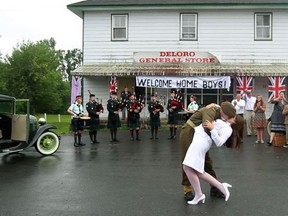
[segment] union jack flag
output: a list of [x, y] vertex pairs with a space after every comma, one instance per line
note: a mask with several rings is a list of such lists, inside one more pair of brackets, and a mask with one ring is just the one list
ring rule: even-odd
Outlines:
[[113, 91], [117, 92], [118, 86], [118, 82], [116, 77], [114, 76], [112, 76], [110, 82], [110, 95], [112, 91], [113, 93]]
[[236, 79], [237, 83], [236, 86], [236, 90], [238, 94], [242, 94], [246, 89], [248, 90], [252, 90], [253, 88], [253, 77], [241, 76], [237, 76]]
[[285, 86], [285, 78], [287, 77], [274, 76], [272, 77], [268, 77], [269, 81], [268, 90], [268, 101], [270, 101], [274, 98], [278, 98], [280, 93], [280, 92], [284, 92], [286, 87]]

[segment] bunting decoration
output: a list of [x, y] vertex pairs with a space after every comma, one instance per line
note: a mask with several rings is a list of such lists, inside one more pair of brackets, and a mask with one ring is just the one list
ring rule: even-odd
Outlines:
[[236, 88], [237, 94], [243, 94], [246, 89], [248, 90], [252, 90], [253, 88], [253, 77], [241, 76], [237, 76], [236, 79]]
[[268, 86], [268, 101], [270, 101], [274, 98], [278, 98], [280, 93], [283, 92], [285, 92], [285, 78], [287, 77], [274, 76], [272, 77], [268, 77], [269, 81]]
[[110, 95], [112, 91], [113, 93], [113, 91], [117, 92], [118, 86], [118, 82], [116, 77], [115, 76], [111, 76], [110, 85]]

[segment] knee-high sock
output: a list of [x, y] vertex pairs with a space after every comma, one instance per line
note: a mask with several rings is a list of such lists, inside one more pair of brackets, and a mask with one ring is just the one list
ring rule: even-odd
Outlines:
[[78, 142], [80, 145], [81, 141], [82, 134], [78, 132]]
[[74, 132], [74, 142], [77, 142], [78, 133], [76, 132]]
[[96, 141], [97, 135], [97, 131], [96, 129], [93, 133], [94, 141]]
[[113, 133], [114, 131], [114, 140], [117, 140], [117, 128], [114, 128]]
[[170, 127], [170, 135], [172, 138], [173, 134], [173, 127]]
[[157, 138], [158, 131], [158, 127], [155, 127], [155, 134]]
[[133, 137], [134, 137], [133, 131], [134, 133], [133, 129], [130, 129], [130, 136]]
[[139, 138], [140, 130], [141, 129], [136, 129], [136, 137]]
[[154, 127], [151, 127], [151, 136], [154, 137]]
[[114, 129], [110, 128], [111, 140], [114, 140], [113, 134], [114, 136], [113, 131], [113, 130]]
[[183, 164], [183, 168], [193, 188], [195, 193], [195, 198], [193, 199], [197, 199], [201, 197], [202, 196], [202, 192], [200, 184], [200, 181], [198, 175], [197, 175], [195, 170], [188, 166], [184, 165]]
[[89, 136], [91, 141], [93, 141], [93, 131], [89, 131]]
[[173, 136], [176, 136], [177, 131], [177, 127], [174, 127], [174, 132]]

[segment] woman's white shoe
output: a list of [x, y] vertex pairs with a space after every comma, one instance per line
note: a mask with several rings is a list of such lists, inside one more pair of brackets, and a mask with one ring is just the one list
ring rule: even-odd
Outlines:
[[202, 201], [202, 203], [205, 203], [205, 197], [206, 199], [205, 194], [202, 194], [202, 195], [199, 199], [195, 200], [194, 199], [191, 201], [186, 202], [191, 205], [196, 205], [200, 202]]
[[225, 201], [229, 201], [228, 200], [230, 196], [230, 193], [228, 189], [228, 187], [232, 187], [233, 186], [227, 183], [222, 183], [223, 186], [225, 191]]

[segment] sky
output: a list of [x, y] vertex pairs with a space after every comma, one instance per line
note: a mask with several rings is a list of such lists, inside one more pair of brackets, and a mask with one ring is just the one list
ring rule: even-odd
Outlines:
[[17, 47], [17, 44], [29, 41], [35, 42], [40, 40], [54, 38], [56, 42], [56, 49], [60, 49], [65, 50], [77, 48], [82, 49], [82, 19], [67, 9], [67, 5], [73, 3], [83, 1], [81, 0], [0, 0], [0, 52], [3, 56], [12, 54], [13, 47]]

